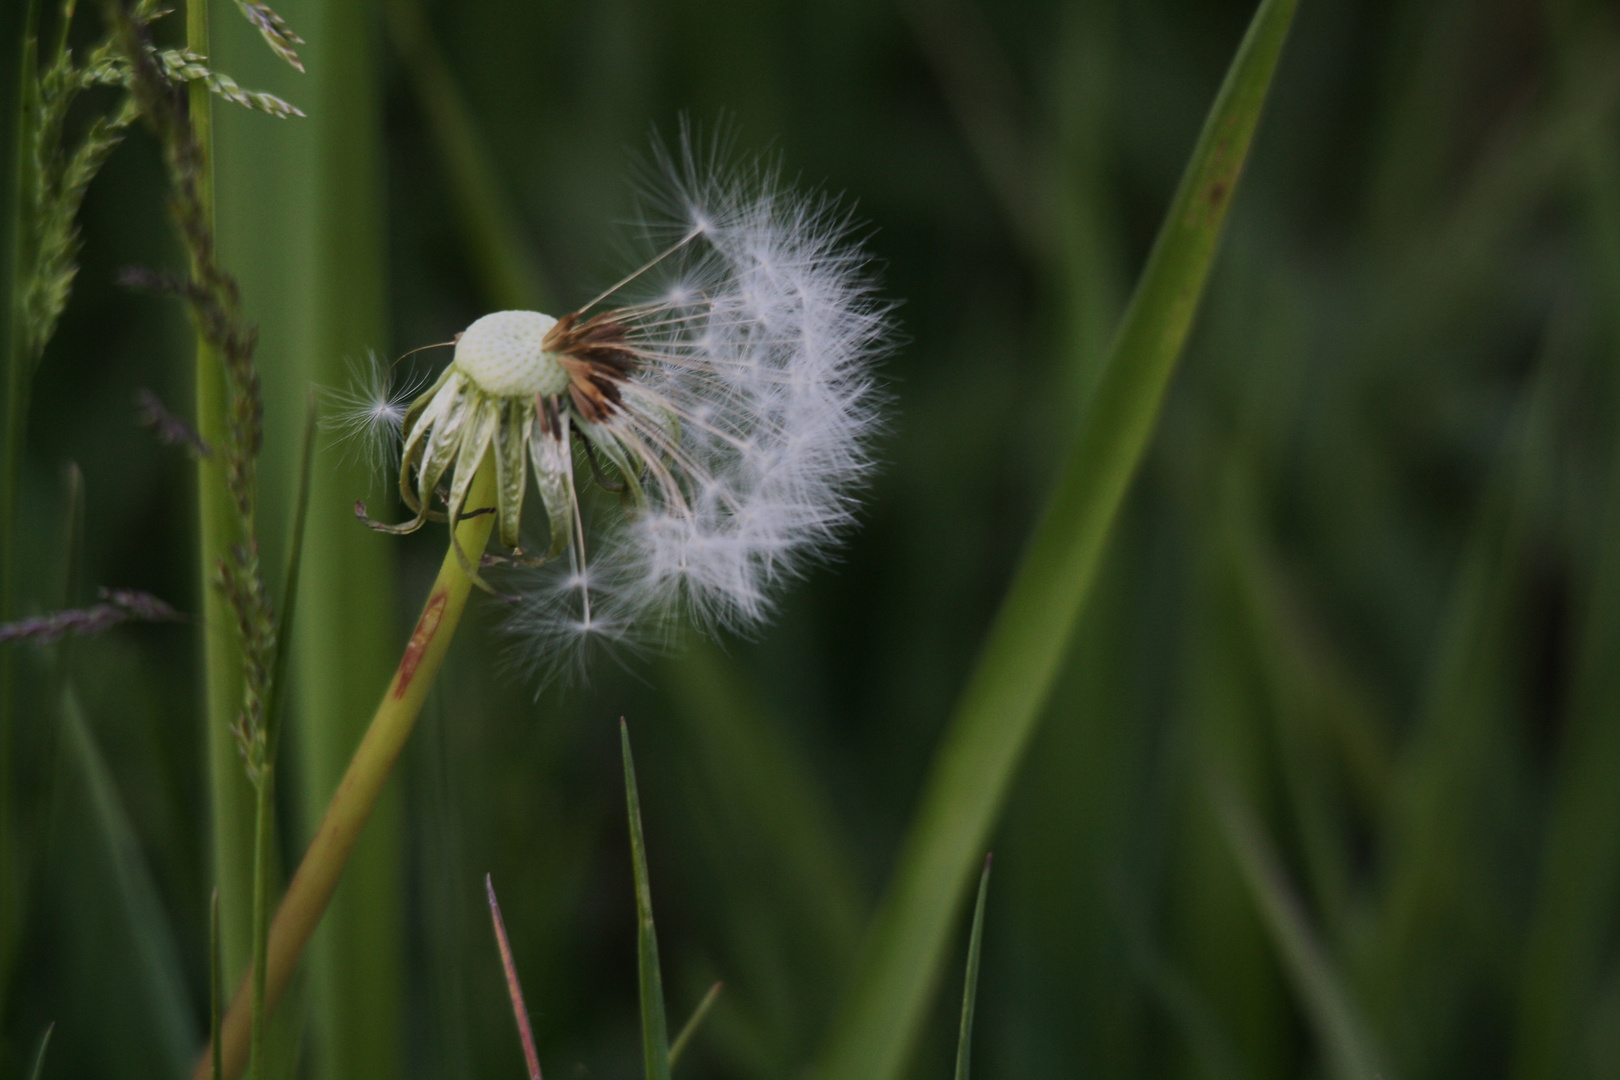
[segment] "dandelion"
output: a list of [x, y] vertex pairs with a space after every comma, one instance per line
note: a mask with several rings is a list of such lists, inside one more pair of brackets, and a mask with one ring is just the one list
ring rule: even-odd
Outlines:
[[[802, 570], [852, 520], [854, 488], [870, 468], [868, 441], [878, 417], [871, 370], [889, 335], [888, 306], [875, 298], [847, 214], [826, 198], [808, 198], [788, 190], [772, 168], [729, 172], [698, 161], [685, 139], [678, 158], [659, 152], [665, 195], [642, 231], [655, 252], [645, 265], [579, 309], [558, 318], [532, 311], [500, 311], [475, 320], [456, 340], [453, 361], [404, 416], [399, 490], [414, 517], [401, 525], [372, 525], [407, 533], [436, 518], [455, 523], [472, 511], [466, 499], [475, 471], [493, 458], [499, 540], [509, 548], [522, 601], [511, 620], [535, 668], [551, 668], [572, 644], [657, 638], [682, 614], [707, 627], [753, 628], [769, 614], [773, 587]], [[525, 552], [521, 535], [522, 508], [532, 470], [549, 533], [543, 550]], [[581, 496], [587, 482], [619, 497], [611, 510]]]

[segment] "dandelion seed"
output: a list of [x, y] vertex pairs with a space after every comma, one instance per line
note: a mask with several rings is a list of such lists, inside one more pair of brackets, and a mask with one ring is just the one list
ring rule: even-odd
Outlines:
[[[806, 198], [786, 189], [773, 169], [724, 171], [712, 150], [701, 162], [685, 137], [677, 153], [657, 152], [664, 189], [643, 228], [645, 239], [668, 238], [641, 268], [586, 305], [559, 318], [531, 311], [500, 311], [475, 320], [457, 339], [453, 361], [402, 416], [401, 495], [415, 518], [386, 531], [411, 532], [431, 518], [460, 519], [475, 470], [490, 455], [496, 472], [498, 537], [525, 569], [512, 576], [522, 598], [509, 621], [530, 668], [551, 675], [591, 643], [633, 646], [662, 643], [679, 619], [749, 631], [769, 614], [776, 585], [803, 570], [852, 521], [855, 488], [871, 467], [868, 440], [878, 420], [871, 366], [890, 336], [889, 306], [875, 297], [847, 215], [828, 199]], [[521, 547], [521, 511], [532, 469], [550, 534], [543, 552], [526, 556]], [[618, 500], [581, 500], [587, 477]]]
[[390, 465], [399, 451], [403, 421], [409, 406], [426, 384], [426, 378], [416, 374], [396, 375], [395, 365], [386, 364], [376, 353], [368, 353], [366, 360], [350, 363], [350, 384], [345, 388], [328, 392], [331, 408], [323, 419], [323, 426], [342, 442], [351, 443], [369, 474], [379, 474]]

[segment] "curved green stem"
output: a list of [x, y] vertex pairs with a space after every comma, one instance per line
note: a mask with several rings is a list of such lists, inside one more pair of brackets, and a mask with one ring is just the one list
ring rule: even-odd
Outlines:
[[[331, 899], [357, 839], [411, 731], [442, 662], [473, 585], [457, 557], [456, 544], [469, 553], [484, 552], [496, 515], [484, 513], [461, 521], [395, 673], [279, 907], [269, 929], [263, 995], [266, 1013], [272, 1012]], [[252, 971], [236, 991], [221, 1027], [220, 1054], [225, 1080], [239, 1076], [248, 1055], [251, 1031]], [[486, 457], [473, 482], [467, 501], [474, 507], [494, 505], [495, 485], [493, 462]], [[194, 1071], [192, 1080], [210, 1080], [210, 1055], [204, 1054]]]

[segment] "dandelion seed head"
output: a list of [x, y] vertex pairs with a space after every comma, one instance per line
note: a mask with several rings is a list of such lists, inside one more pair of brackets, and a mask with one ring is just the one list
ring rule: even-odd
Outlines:
[[[683, 625], [752, 632], [769, 617], [781, 586], [821, 558], [854, 520], [857, 489], [872, 468], [870, 442], [880, 417], [872, 367], [890, 341], [890, 305], [877, 298], [848, 215], [830, 200], [793, 192], [768, 165], [724, 168], [718, 144], [701, 147], [686, 134], [674, 150], [656, 149], [661, 178], [641, 230], [650, 255], [642, 267], [579, 310], [560, 317], [511, 310], [485, 315], [460, 334], [451, 366], [405, 416], [401, 489], [417, 518], [396, 532], [421, 526], [443, 478], [452, 519], [460, 512], [472, 471], [491, 453], [498, 463], [500, 541], [517, 548], [521, 500], [532, 471], [551, 535], [543, 566], [512, 569], [503, 584], [521, 597], [507, 619], [517, 665], [546, 676], [574, 668], [596, 647], [659, 648]], [[581, 500], [580, 491], [592, 479], [618, 497]]]
[[486, 392], [495, 396], [556, 395], [566, 389], [570, 377], [562, 364], [542, 347], [546, 336], [558, 322], [554, 317], [531, 311], [502, 311], [482, 316], [465, 329], [457, 341], [453, 363]]

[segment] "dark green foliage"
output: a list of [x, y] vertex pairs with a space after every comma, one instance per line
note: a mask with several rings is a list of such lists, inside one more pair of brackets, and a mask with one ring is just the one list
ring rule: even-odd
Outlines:
[[[1620, 28], [1610, 4], [1503, 0], [1303, 0], [1197, 322], [994, 834], [997, 894], [987, 911], [972, 1052], [977, 1077], [1327, 1077], [1375, 1062], [1389, 1079], [1606, 1077], [1620, 1072], [1620, 560]], [[819, 1054], [951, 710], [1079, 422], [1130, 290], [1254, 5], [1246, 0], [535, 4], [422, 0], [360, 25], [377, 59], [361, 83], [331, 77], [329, 28], [304, 3], [275, 6], [302, 35], [299, 76], [224, 2], [215, 26], [262, 66], [221, 65], [309, 115], [221, 120], [222, 241], [261, 339], [265, 391], [264, 566], [283, 566], [308, 382], [341, 373], [345, 356], [442, 342], [483, 312], [542, 295], [553, 312], [590, 296], [625, 268], [619, 232], [648, 128], [732, 118], [737, 153], [777, 152], [791, 174], [854, 199], [908, 339], [884, 369], [894, 409], [858, 528], [836, 560], [793, 589], [763, 637], [593, 668], [588, 686], [536, 689], [501, 671], [498, 605], [477, 607], [402, 765], [388, 871], [355, 895], [384, 945], [303, 996], [311, 1059], [330, 1043], [310, 1002], [393, 994], [379, 1034], [404, 1078], [519, 1076], [523, 1067], [478, 878], [498, 880], [541, 1056], [554, 1078], [641, 1076], [636, 892], [620, 815], [618, 716], [634, 724], [666, 992], [679, 1017], [719, 978], [727, 985], [676, 1071], [716, 1077], [793, 1076]], [[34, 645], [10, 645], [21, 695], [13, 752], [20, 895], [0, 1073], [26, 1076], [51, 1020], [47, 1078], [151, 1076], [208, 1024], [210, 864], [195, 623], [123, 626], [71, 645], [66, 698]], [[81, 607], [100, 585], [129, 586], [199, 613], [189, 459], [138, 427], [134, 395], [145, 386], [190, 418], [190, 345], [174, 304], [115, 286], [124, 266], [176, 267], [157, 149], [132, 131], [83, 196], [81, 270], [38, 370], [18, 478], [17, 617], [61, 607], [61, 462], [83, 463], [87, 512]], [[357, 603], [329, 566], [352, 500], [385, 492], [319, 447], [295, 642], [338, 641]], [[281, 864], [298, 855], [300, 807], [321, 804], [300, 650], [288, 686]], [[394, 598], [364, 621], [397, 652], [442, 546], [411, 537], [374, 562]], [[907, 1076], [949, 1076], [962, 1004], [944, 977]], [[386, 157], [371, 173], [342, 155], [380, 125]], [[81, 134], [116, 91], [87, 90], [65, 128]], [[387, 674], [350, 679], [362, 713]]]

